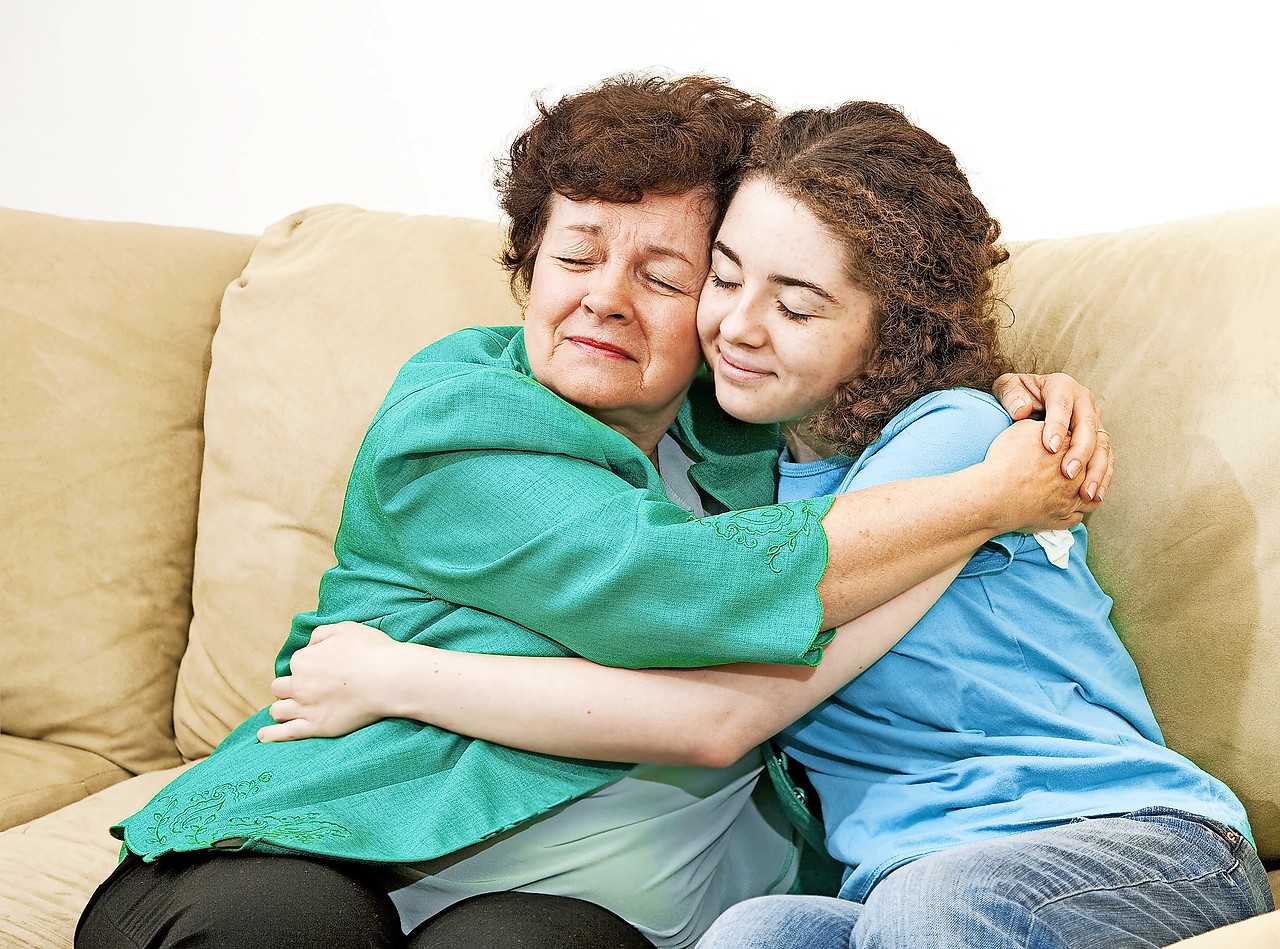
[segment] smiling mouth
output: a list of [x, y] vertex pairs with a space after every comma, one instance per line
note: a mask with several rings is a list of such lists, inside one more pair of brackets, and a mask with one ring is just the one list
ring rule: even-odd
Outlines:
[[569, 337], [568, 341], [592, 353], [610, 358], [630, 361], [634, 361], [634, 357], [625, 350], [602, 341], [586, 337]]
[[736, 363], [721, 350], [719, 353], [721, 368], [729, 377], [746, 380], [763, 378], [773, 374], [768, 371], [746, 367]]

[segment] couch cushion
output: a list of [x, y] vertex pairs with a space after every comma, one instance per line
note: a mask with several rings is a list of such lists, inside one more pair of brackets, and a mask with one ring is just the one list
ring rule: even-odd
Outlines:
[[94, 753], [48, 741], [0, 735], [0, 761], [4, 761], [4, 769], [0, 776], [0, 829], [12, 827], [84, 798], [102, 789], [129, 777], [129, 773]]
[[5, 450], [0, 454], [0, 692], [0, 727], [8, 734], [84, 749], [132, 772], [172, 765], [179, 760], [172, 734], [172, 699], [177, 667], [186, 639], [201, 450], [201, 414], [209, 345], [224, 287], [240, 272], [254, 241], [248, 237], [156, 226], [79, 221], [0, 209], [0, 425]]
[[1034, 353], [1044, 368], [1068, 370], [1094, 389], [1103, 400], [1104, 422], [1117, 445], [1117, 477], [1102, 507], [1090, 519], [1089, 560], [1101, 584], [1117, 601], [1112, 617], [1137, 664], [1168, 743], [1232, 786], [1247, 807], [1263, 859], [1280, 859], [1280, 742], [1276, 742], [1276, 712], [1280, 704], [1280, 531], [1280, 385], [1275, 381], [1280, 339], [1280, 207], [1235, 212], [1112, 234], [1031, 242], [1016, 249], [1011, 268], [1014, 333], [1023, 366]]
[[366, 428], [401, 364], [417, 350], [452, 330], [477, 323], [502, 324], [520, 320], [495, 259], [501, 247], [499, 226], [487, 222], [366, 211], [348, 206], [326, 206], [295, 214], [270, 228], [259, 241], [240, 281], [228, 290], [214, 344], [206, 407], [206, 450], [202, 480], [190, 647], [182, 662], [175, 707], [179, 746], [187, 758], [203, 757], [235, 725], [271, 700], [272, 663], [295, 613], [314, 608], [320, 574], [334, 562], [332, 546], [348, 473]]
[[146, 774], [114, 785], [90, 797], [0, 835], [0, 944], [15, 949], [70, 949], [77, 920], [96, 887], [115, 867], [121, 845], [107, 832], [110, 826], [141, 807], [181, 771], [181, 767]]

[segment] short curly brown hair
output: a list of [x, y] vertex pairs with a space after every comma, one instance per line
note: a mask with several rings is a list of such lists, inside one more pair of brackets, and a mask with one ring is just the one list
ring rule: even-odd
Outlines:
[[538, 102], [539, 117], [511, 145], [508, 159], [500, 163], [495, 179], [502, 210], [509, 219], [506, 245], [501, 260], [517, 299], [523, 299], [529, 290], [534, 263], [549, 213], [549, 197], [557, 193], [570, 199], [630, 203], [641, 201], [646, 194], [674, 195], [705, 187], [715, 206], [714, 226], [720, 221], [757, 128], [776, 115], [771, 103], [711, 77], [696, 76], [668, 79], [650, 75], [620, 74], [580, 93], [566, 96], [551, 106]]
[[855, 453], [874, 441], [892, 417], [928, 392], [960, 385], [986, 390], [1010, 365], [1000, 346], [998, 308], [992, 271], [1009, 257], [998, 241], [1001, 228], [974, 194], [952, 151], [889, 104], [855, 101], [827, 110], [802, 110], [781, 118], [759, 132], [743, 177], [765, 179], [805, 205], [847, 250], [847, 271], [854, 282], [877, 300], [876, 349], [863, 371], [837, 389], [829, 405], [806, 423], [811, 432], [847, 453]]

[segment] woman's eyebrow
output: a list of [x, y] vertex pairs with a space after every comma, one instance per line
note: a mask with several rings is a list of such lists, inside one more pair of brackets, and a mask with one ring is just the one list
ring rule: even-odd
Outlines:
[[[673, 247], [659, 244], [646, 245], [644, 250], [647, 255], [657, 257], [669, 257], [694, 266], [694, 262], [683, 253]], [[598, 225], [588, 224], [570, 224], [564, 226], [564, 230], [581, 234], [598, 239], [603, 235], [604, 229]]]
[[835, 297], [816, 284], [801, 279], [779, 274], [770, 274], [768, 278], [770, 282], [785, 286], [805, 289], [813, 293], [826, 301], [834, 304], [838, 303]]
[[[809, 290], [824, 300], [833, 304], [838, 304], [838, 300], [819, 285], [802, 279], [774, 273], [768, 275], [768, 281], [783, 286], [799, 288]], [[741, 261], [736, 253], [721, 241], [717, 240], [713, 244], [713, 249], [717, 250], [737, 266], [741, 268]]]
[[717, 240], [712, 245], [713, 249], [718, 251], [730, 260], [735, 265], [741, 267], [741, 261], [737, 254], [733, 251], [725, 244], [721, 240]]
[[662, 245], [650, 245], [645, 248], [647, 253], [651, 256], [658, 257], [665, 257], [675, 259], [691, 266], [695, 264], [683, 253], [673, 248]]
[[587, 224], [570, 224], [562, 226], [562, 230], [577, 233], [596, 238], [600, 237], [603, 231], [599, 226]]

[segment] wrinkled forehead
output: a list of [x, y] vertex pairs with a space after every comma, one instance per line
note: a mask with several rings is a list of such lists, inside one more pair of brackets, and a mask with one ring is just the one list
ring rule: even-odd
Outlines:
[[557, 193], [550, 198], [544, 240], [577, 241], [599, 247], [623, 247], [646, 256], [665, 257], [701, 267], [708, 255], [715, 212], [714, 200], [707, 190], [699, 189], [674, 195], [651, 194], [636, 202], [609, 202], [596, 199], [573, 200]]

